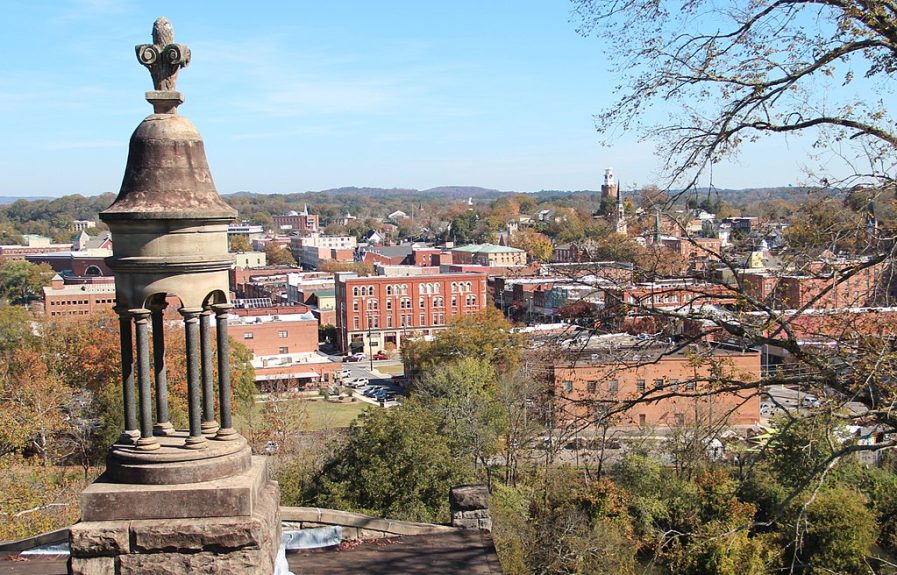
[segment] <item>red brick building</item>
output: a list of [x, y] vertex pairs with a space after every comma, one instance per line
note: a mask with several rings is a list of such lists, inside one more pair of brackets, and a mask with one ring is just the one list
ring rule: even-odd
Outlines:
[[687, 280], [671, 280], [637, 284], [627, 287], [613, 287], [605, 290], [605, 301], [608, 308], [615, 312], [627, 309], [636, 312], [647, 310], [660, 309], [687, 311], [695, 307], [707, 305], [722, 306], [735, 305], [737, 295], [726, 286], [712, 283], [700, 283]]
[[[625, 341], [618, 341], [619, 347], [608, 346], [600, 350], [587, 349], [556, 362], [552, 369], [558, 420], [561, 424], [578, 423], [583, 424], [609, 411], [619, 412], [612, 418], [612, 424], [622, 427], [665, 426], [681, 426], [698, 421], [725, 422], [729, 425], [754, 425], [760, 420], [760, 399], [756, 389], [751, 388], [752, 383], [759, 381], [761, 373], [761, 353], [753, 350], [745, 351], [705, 346], [686, 351], [672, 352], [668, 349], [649, 348], [628, 337], [631, 344], [628, 348]], [[700, 395], [711, 385], [724, 391], [705, 396]]]
[[809, 305], [814, 308], [832, 308], [863, 307], [873, 305], [878, 293], [884, 289], [882, 278], [889, 264], [882, 262], [846, 275], [846, 271], [850, 269], [847, 265], [820, 265], [810, 274], [780, 274], [760, 272], [746, 272], [742, 276], [745, 293], [778, 309], [797, 309]]
[[355, 274], [338, 273], [335, 285], [338, 344], [343, 353], [359, 350], [369, 352], [400, 350], [403, 337], [428, 336], [445, 327], [456, 316], [479, 313], [486, 305], [486, 275], [481, 273], [442, 274], [398, 277], [381, 276], [359, 277]]
[[12, 245], [0, 245], [0, 263], [15, 261], [25, 260], [27, 256], [31, 256], [50, 253], [71, 251], [72, 247], [71, 244], [51, 244], [36, 246], [27, 246], [11, 244]]
[[257, 356], [282, 355], [294, 353], [316, 352], [318, 348], [318, 322], [308, 311], [307, 307], [302, 306], [300, 310], [289, 308], [236, 309], [231, 312], [230, 335], [250, 349]]
[[256, 375], [256, 384], [260, 391], [298, 391], [316, 388], [333, 380], [332, 373], [342, 367], [318, 352], [318, 320], [304, 305], [295, 307], [234, 310], [229, 319], [229, 330], [231, 337], [242, 343], [254, 353], [252, 362]]
[[691, 238], [673, 237], [663, 237], [660, 242], [662, 246], [673, 251], [681, 257], [687, 260], [694, 258], [701, 258], [711, 260], [718, 260], [721, 247], [721, 240], [717, 238], [703, 238], [695, 237]]
[[284, 231], [288, 230], [298, 232], [302, 234], [307, 233], [319, 232], [319, 222], [318, 215], [309, 214], [307, 205], [302, 212], [298, 212], [292, 211], [284, 215], [276, 215], [271, 217], [276, 231]]
[[62, 277], [57, 274], [51, 281], [51, 285], [43, 288], [43, 299], [45, 313], [50, 317], [77, 315], [86, 315], [101, 311], [110, 311], [114, 307], [116, 294], [113, 277], [103, 278], [95, 283], [81, 283], [73, 285], [66, 285]]
[[26, 260], [34, 264], [47, 263], [54, 271], [70, 273], [76, 276], [86, 276], [90, 277], [105, 276], [111, 278], [113, 274], [106, 264], [105, 257], [112, 254], [96, 255], [87, 252], [71, 251], [62, 251], [60, 252], [47, 253], [25, 256]]

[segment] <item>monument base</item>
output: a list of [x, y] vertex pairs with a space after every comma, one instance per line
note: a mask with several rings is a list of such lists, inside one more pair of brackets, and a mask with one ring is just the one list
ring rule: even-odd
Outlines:
[[[151, 492], [163, 486], [99, 483], [100, 490], [107, 496], [82, 498], [82, 517], [116, 516], [111, 520], [86, 520], [73, 525], [70, 531], [71, 557], [69, 563], [69, 573], [73, 575], [89, 575], [112, 573], [123, 575], [154, 573], [167, 575], [199, 573], [269, 575], [273, 573], [278, 550], [281, 544], [281, 528], [279, 508], [279, 488], [276, 482], [268, 479], [267, 459], [263, 456], [254, 456], [249, 471], [227, 479], [232, 506], [230, 515], [223, 514], [214, 497], [207, 498], [205, 511], [198, 500], [190, 508], [195, 511], [188, 517], [176, 512], [164, 517], [147, 518], [141, 510], [147, 508], [140, 503], [142, 490]], [[189, 484], [190, 497], [201, 499], [221, 488], [221, 481]], [[127, 505], [137, 512], [130, 518], [124, 518]], [[122, 497], [111, 496], [120, 488]], [[149, 499], [160, 501], [150, 493]], [[123, 506], [111, 511], [110, 506]], [[188, 486], [167, 486], [175, 489]]]

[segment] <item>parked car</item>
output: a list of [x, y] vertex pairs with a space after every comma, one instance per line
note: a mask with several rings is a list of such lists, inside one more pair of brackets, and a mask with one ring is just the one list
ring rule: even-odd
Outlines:
[[345, 356], [343, 359], [344, 362], [359, 362], [365, 359], [365, 353], [356, 353], [351, 355]]
[[370, 386], [369, 388], [363, 391], [363, 395], [367, 397], [373, 397], [384, 389], [380, 386]]
[[351, 372], [352, 371], [347, 368], [342, 368], [337, 374], [337, 378], [341, 379], [345, 379], [351, 376]]
[[361, 388], [366, 386], [369, 384], [369, 380], [363, 377], [359, 377], [348, 381], [345, 385], [351, 388]]
[[383, 352], [381, 351], [374, 354], [373, 359], [376, 360], [384, 360], [388, 359], [388, 356]]

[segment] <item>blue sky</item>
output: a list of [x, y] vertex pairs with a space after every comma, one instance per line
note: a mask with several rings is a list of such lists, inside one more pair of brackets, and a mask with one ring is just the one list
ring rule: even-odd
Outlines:
[[[118, 191], [126, 160], [128, 137], [150, 108], [142, 94], [152, 86], [148, 72], [136, 62], [133, 45], [149, 42], [153, 19], [164, 15], [173, 22], [177, 41], [190, 45], [193, 61], [179, 76], [178, 88], [187, 98], [179, 111], [195, 123], [205, 139], [207, 154], [219, 192], [287, 193], [347, 186], [406, 187], [422, 189], [442, 185], [476, 185], [504, 190], [598, 189], [605, 167], [613, 166], [626, 186], [659, 182], [653, 146], [625, 135], [612, 147], [602, 146], [591, 116], [612, 101], [614, 81], [597, 39], [577, 36], [566, 0], [266, 2], [131, 2], [111, 0], [48, 2], [4, 0], [5, 55], [0, 76], [0, 109], [4, 137], [0, 139], [1, 195], [87, 195]], [[719, 188], [799, 184], [806, 150], [798, 143], [782, 140], [746, 152], [739, 163], [717, 167], [713, 181]]]

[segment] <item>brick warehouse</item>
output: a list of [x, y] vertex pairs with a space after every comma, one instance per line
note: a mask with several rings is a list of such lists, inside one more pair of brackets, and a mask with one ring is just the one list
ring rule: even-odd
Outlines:
[[445, 327], [453, 317], [477, 313], [486, 307], [487, 276], [482, 273], [441, 274], [401, 277], [374, 276], [361, 278], [352, 273], [338, 273], [335, 284], [338, 345], [343, 353], [362, 350], [367, 353], [382, 351], [400, 350], [403, 337], [428, 336]]
[[699, 418], [711, 418], [715, 421], [725, 420], [729, 425], [754, 425], [760, 420], [760, 399], [758, 394], [747, 391], [720, 392], [707, 396], [703, 395], [709, 385], [718, 385], [717, 380], [730, 380], [748, 383], [759, 381], [761, 373], [761, 357], [758, 351], [731, 348], [723, 345], [695, 346], [679, 350], [663, 345], [648, 345], [628, 336], [617, 334], [602, 337], [597, 347], [590, 345], [586, 349], [570, 353], [555, 362], [552, 368], [558, 420], [567, 423], [581, 422], [595, 416], [599, 410], [626, 407], [613, 422], [620, 427], [667, 426], [680, 426]]

